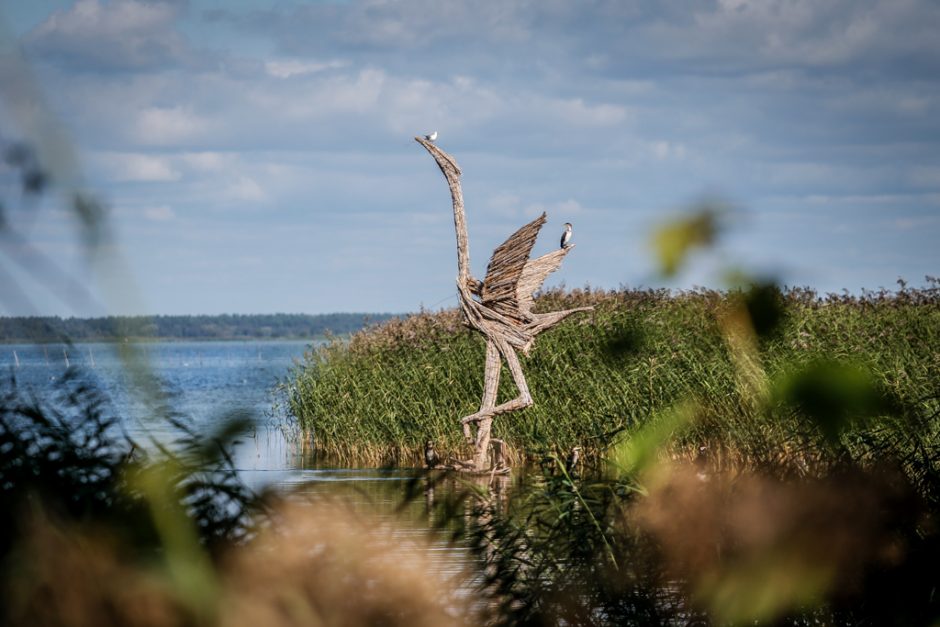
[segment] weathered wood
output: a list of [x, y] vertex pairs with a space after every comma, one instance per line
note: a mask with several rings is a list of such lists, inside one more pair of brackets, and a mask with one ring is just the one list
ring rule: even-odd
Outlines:
[[434, 158], [448, 183], [452, 198], [453, 210], [457, 240], [458, 264], [458, 282], [465, 286], [470, 280], [477, 281], [470, 278], [469, 259], [469, 248], [462, 193], [459, 179], [462, 173], [455, 160], [425, 138], [414, 138], [425, 147]]
[[[594, 309], [589, 307], [539, 314], [532, 313], [534, 294], [551, 272], [555, 271], [574, 246], [563, 248], [533, 260], [528, 259], [539, 232], [546, 221], [545, 213], [519, 229], [494, 251], [482, 282], [471, 276], [469, 268], [469, 249], [464, 206], [460, 182], [461, 170], [454, 159], [434, 144], [422, 137], [415, 137], [416, 141], [427, 149], [442, 171], [451, 191], [457, 246], [458, 267], [457, 288], [460, 306], [468, 325], [482, 333], [487, 339], [483, 397], [479, 411], [460, 420], [465, 438], [474, 444], [473, 462], [455, 462], [453, 469], [475, 473], [485, 473], [492, 443], [496, 444], [491, 473], [506, 473], [504, 442], [490, 437], [494, 417], [530, 406], [533, 402], [516, 350], [528, 354], [536, 336], [574, 313]], [[497, 402], [501, 361], [505, 361], [518, 392], [518, 397], [501, 404]], [[476, 424], [476, 438], [472, 435], [471, 424]]]
[[564, 258], [574, 246], [566, 248], [561, 248], [529, 262], [525, 264], [516, 288], [519, 307], [527, 316], [532, 316], [531, 308], [534, 304], [533, 294], [540, 289], [547, 276], [559, 268]]
[[489, 308], [518, 323], [525, 323], [519, 304], [518, 285], [539, 232], [546, 221], [546, 215], [543, 211], [540, 217], [519, 229], [494, 251], [488, 266], [481, 294], [482, 303]]

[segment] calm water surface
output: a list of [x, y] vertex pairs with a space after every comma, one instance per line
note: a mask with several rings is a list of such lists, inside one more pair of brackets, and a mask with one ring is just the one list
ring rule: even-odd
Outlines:
[[[399, 535], [427, 535], [429, 521], [425, 498], [417, 498], [402, 513], [397, 511], [407, 482], [416, 475], [414, 470], [339, 469], [318, 467], [306, 452], [302, 439], [285, 423], [286, 413], [276, 388], [289, 381], [291, 369], [300, 363], [312, 343], [297, 341], [272, 341], [268, 342], [157, 342], [137, 345], [142, 363], [168, 395], [173, 409], [190, 418], [198, 428], [210, 431], [235, 415], [249, 417], [255, 425], [237, 444], [233, 461], [246, 484], [255, 489], [272, 487], [308, 497], [339, 497], [378, 521], [395, 521]], [[107, 393], [131, 437], [169, 439], [174, 433], [135, 389], [133, 381], [114, 344], [90, 343], [70, 345], [0, 345], [0, 367], [15, 376], [19, 387], [36, 392], [39, 397], [52, 390], [70, 367], [94, 382]], [[440, 575], [458, 575], [466, 562], [466, 550], [447, 542], [443, 534], [437, 534], [431, 546], [432, 562]]]
[[[361, 471], [313, 470], [299, 443], [287, 427], [286, 411], [276, 390], [279, 384], [289, 383], [291, 371], [313, 345], [302, 341], [272, 341], [268, 342], [155, 342], [136, 345], [139, 363], [152, 375], [168, 398], [173, 411], [190, 418], [199, 430], [212, 431], [234, 416], [249, 418], [256, 427], [243, 437], [236, 451], [236, 463], [246, 482], [255, 487], [273, 483], [292, 486], [319, 478], [323, 481], [362, 481]], [[131, 437], [169, 439], [174, 431], [147, 400], [147, 395], [137, 392], [127, 364], [119, 355], [117, 344], [89, 343], [71, 345], [0, 345], [0, 367], [15, 375], [19, 387], [36, 392], [40, 399], [56, 387], [69, 368], [92, 381], [110, 397], [116, 414], [121, 416]]]
[[[303, 342], [155, 342], [135, 345], [138, 359], [133, 360], [154, 376], [175, 411], [190, 418], [198, 428], [210, 430], [233, 414], [248, 416], [261, 424], [270, 413], [274, 399], [272, 392], [279, 382], [286, 381], [292, 366], [299, 362], [311, 344]], [[101, 343], [72, 345], [0, 345], [0, 367], [11, 369], [21, 387], [42, 393], [53, 389], [69, 367], [95, 382], [111, 399], [116, 413], [123, 418], [132, 434], [153, 433], [158, 435], [169, 432], [163, 421], [141, 394], [137, 393], [127, 363], [118, 356], [118, 345]], [[272, 454], [282, 454], [281, 450], [272, 450]]]
[[[415, 474], [411, 471], [381, 472], [370, 469], [342, 469], [317, 467], [304, 449], [302, 440], [288, 427], [282, 400], [276, 390], [279, 384], [289, 383], [291, 371], [313, 345], [302, 341], [270, 341], [266, 342], [160, 342], [137, 344], [140, 360], [168, 395], [173, 409], [190, 418], [198, 428], [210, 431], [235, 415], [249, 417], [256, 426], [241, 438], [235, 454], [235, 462], [244, 480], [252, 487], [279, 486], [302, 493], [345, 492], [354, 500], [393, 503], [405, 482]], [[134, 383], [114, 344], [89, 343], [71, 345], [0, 345], [0, 367], [14, 374], [20, 387], [36, 392], [39, 397], [54, 389], [69, 367], [92, 380], [109, 395], [116, 413], [124, 419], [125, 426], [133, 438], [171, 438], [173, 431], [145, 400], [145, 396], [134, 392]]]

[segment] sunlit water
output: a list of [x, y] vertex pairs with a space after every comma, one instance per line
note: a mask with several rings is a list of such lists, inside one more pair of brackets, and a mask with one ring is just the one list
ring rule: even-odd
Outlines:
[[[189, 419], [197, 429], [210, 433], [235, 415], [249, 419], [256, 425], [250, 436], [238, 450], [238, 464], [245, 472], [284, 471], [293, 468], [292, 450], [272, 416], [276, 401], [275, 387], [288, 380], [291, 370], [302, 358], [310, 343], [295, 341], [266, 342], [156, 342], [136, 345], [133, 359], [121, 358], [118, 345], [101, 343], [66, 345], [0, 345], [0, 364], [15, 376], [19, 387], [36, 393], [41, 398], [54, 389], [69, 367], [77, 369], [80, 376], [87, 377], [109, 396], [116, 415], [121, 417], [130, 435], [136, 438], [168, 439], [174, 432], [161, 413], [135, 384], [134, 371], [143, 372], [166, 397], [173, 412]], [[246, 476], [246, 480], [254, 482], [259, 479]]]
[[[175, 432], [152, 397], [141, 392], [133, 372], [143, 372], [146, 380], [152, 380], [174, 414], [187, 418], [199, 431], [210, 433], [235, 417], [248, 419], [253, 425], [240, 439], [235, 451], [235, 463], [245, 482], [257, 488], [270, 484], [293, 486], [311, 480], [335, 481], [337, 471], [312, 470], [301, 441], [292, 430], [279, 386], [290, 385], [291, 371], [300, 364], [311, 343], [299, 341], [269, 341], [265, 342], [158, 342], [137, 344], [132, 358], [120, 354], [120, 346], [106, 343], [63, 345], [0, 345], [0, 367], [13, 374], [20, 388], [44, 398], [58, 387], [68, 368], [72, 368], [72, 373], [90, 380], [109, 397], [114, 411], [134, 440], [157, 439], [163, 441], [171, 439]], [[350, 474], [349, 480], [361, 478], [356, 474]]]

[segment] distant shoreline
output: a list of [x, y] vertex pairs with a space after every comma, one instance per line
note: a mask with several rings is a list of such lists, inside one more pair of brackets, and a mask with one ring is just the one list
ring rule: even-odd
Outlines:
[[322, 335], [311, 337], [292, 337], [228, 338], [158, 337], [100, 338], [85, 338], [69, 341], [52, 339], [40, 341], [14, 338], [10, 339], [0, 338], [0, 346], [31, 345], [59, 345], [69, 343], [76, 345], [93, 344], [117, 344], [126, 343], [145, 344], [168, 343], [203, 342], [221, 343], [225, 342], [250, 343], [293, 342], [311, 342], [324, 341], [333, 338], [345, 338], [351, 334], [345, 333], [344, 334]]
[[317, 341], [333, 336], [346, 336], [370, 325], [383, 322], [400, 314], [355, 312], [324, 314], [238, 314], [175, 316], [112, 316], [92, 318], [62, 318], [57, 316], [35, 317], [0, 317], [0, 344], [110, 343], [137, 342], [233, 341], [244, 342], [269, 341]]

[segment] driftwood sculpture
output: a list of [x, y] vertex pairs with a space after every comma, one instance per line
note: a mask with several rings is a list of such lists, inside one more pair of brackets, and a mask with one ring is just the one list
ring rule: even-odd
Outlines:
[[[545, 213], [519, 229], [493, 252], [483, 282], [473, 278], [470, 273], [467, 229], [460, 181], [461, 171], [455, 160], [426, 138], [414, 137], [434, 158], [448, 183], [452, 198], [457, 245], [458, 276], [457, 287], [460, 306], [468, 324], [487, 338], [483, 397], [479, 411], [463, 418], [461, 422], [466, 440], [474, 444], [473, 462], [461, 464], [466, 470], [485, 472], [491, 441], [491, 425], [496, 416], [529, 407], [533, 401], [516, 352], [520, 350], [527, 355], [537, 335], [559, 323], [572, 314], [593, 309], [586, 307], [548, 313], [532, 313], [533, 296], [550, 273], [556, 270], [574, 246], [564, 247], [533, 260], [529, 257], [539, 231], [546, 221]], [[505, 361], [519, 393], [516, 398], [497, 404], [501, 360]], [[492, 470], [497, 471], [502, 464], [502, 443], [498, 441], [500, 454]], [[471, 433], [471, 425], [476, 425], [476, 436]]]

